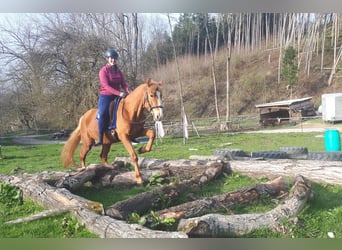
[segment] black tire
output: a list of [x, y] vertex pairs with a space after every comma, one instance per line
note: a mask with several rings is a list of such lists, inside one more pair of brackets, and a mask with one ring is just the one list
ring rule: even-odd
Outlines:
[[214, 151], [214, 155], [218, 155], [223, 156], [228, 159], [232, 160], [236, 159], [240, 157], [248, 157], [247, 153], [240, 149], [222, 149], [220, 150], [216, 150]]
[[327, 152], [323, 151], [321, 152], [309, 152], [307, 158], [309, 160], [314, 160], [331, 161], [342, 161], [342, 152], [337, 151], [335, 152]]
[[251, 157], [256, 158], [273, 159], [288, 159], [288, 156], [286, 152], [282, 151], [256, 151], [251, 153]]
[[308, 151], [309, 150], [305, 147], [280, 147], [279, 150], [287, 153], [288, 157], [288, 158], [293, 159], [307, 159]]

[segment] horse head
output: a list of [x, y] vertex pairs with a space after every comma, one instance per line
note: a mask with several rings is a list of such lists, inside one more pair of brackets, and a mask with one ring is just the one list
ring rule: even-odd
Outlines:
[[154, 121], [160, 121], [163, 116], [162, 94], [162, 82], [156, 82], [152, 80], [149, 78], [146, 83], [147, 83], [147, 88], [144, 100], [145, 109], [146, 109], [150, 112], [153, 117]]

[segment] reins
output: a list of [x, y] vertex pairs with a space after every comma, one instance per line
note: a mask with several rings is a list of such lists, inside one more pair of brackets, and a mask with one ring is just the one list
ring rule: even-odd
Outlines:
[[[147, 88], [145, 93], [143, 106], [144, 106], [146, 102], [147, 102], [150, 109], [149, 112], [149, 114], [144, 120], [140, 121], [130, 121], [130, 125], [131, 124], [141, 124], [145, 123], [150, 116], [152, 116], [151, 112], [152, 112], [153, 109], [158, 108], [163, 108], [163, 106], [162, 105], [152, 106], [149, 101], [148, 98], [148, 90]], [[129, 120], [124, 117], [124, 106], [125, 102], [123, 102], [122, 105], [122, 116], [125, 120], [129, 121]]]
[[154, 106], [151, 105], [148, 99], [148, 96], [147, 89], [144, 97], [144, 103], [147, 102], [149, 106], [150, 110], [149, 112], [150, 114], [152, 110], [156, 108], [163, 108], [163, 106], [162, 105]]

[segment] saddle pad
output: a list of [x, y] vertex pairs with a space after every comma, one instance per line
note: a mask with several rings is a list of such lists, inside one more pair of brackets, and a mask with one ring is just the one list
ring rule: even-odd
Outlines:
[[111, 130], [116, 128], [117, 112], [118, 107], [120, 102], [122, 98], [121, 97], [117, 97], [115, 101], [115, 104], [113, 110], [113, 117], [112, 124], [110, 124], [110, 127], [109, 125], [108, 130]]

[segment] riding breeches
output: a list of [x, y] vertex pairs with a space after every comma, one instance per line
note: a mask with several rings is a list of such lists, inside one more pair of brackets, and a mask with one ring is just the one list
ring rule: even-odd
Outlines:
[[98, 129], [99, 141], [100, 139], [102, 142], [102, 138], [104, 131], [105, 127], [108, 125], [109, 119], [109, 108], [110, 102], [114, 100], [117, 97], [114, 95], [105, 95], [99, 94], [98, 106], [98, 110], [97, 117], [96, 117], [98, 121]]

